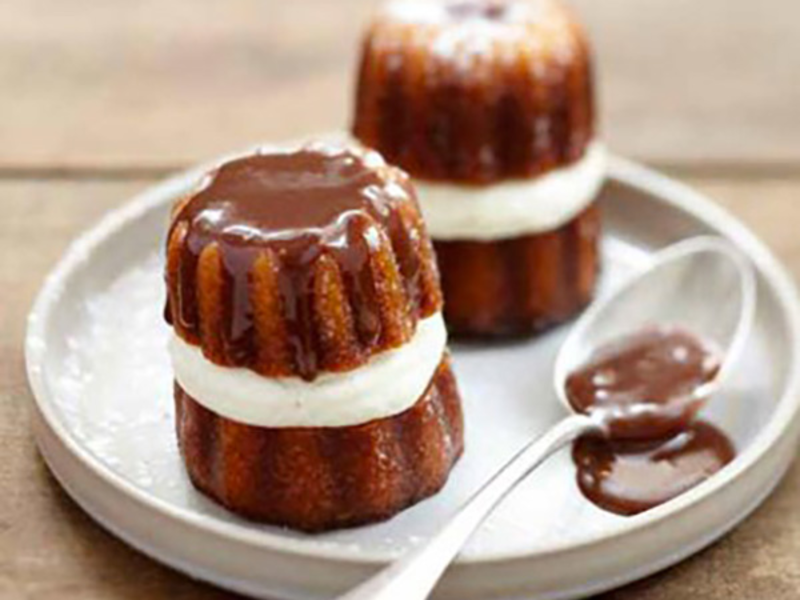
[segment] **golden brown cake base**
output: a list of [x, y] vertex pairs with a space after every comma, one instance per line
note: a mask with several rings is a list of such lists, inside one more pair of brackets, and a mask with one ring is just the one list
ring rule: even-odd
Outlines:
[[599, 239], [600, 227], [599, 210], [595, 204], [555, 231], [490, 242], [470, 241], [434, 241], [445, 301], [444, 314], [450, 334], [462, 337], [511, 336], [536, 333], [567, 320], [581, 311], [592, 299], [599, 269]]
[[452, 467], [463, 451], [463, 421], [459, 395], [447, 356], [440, 365], [424, 395], [413, 407], [398, 415], [356, 426], [336, 428], [265, 428], [242, 424], [220, 416], [201, 406], [175, 383], [176, 421], [179, 444], [191, 480], [197, 488], [232, 511], [251, 519], [312, 532], [355, 526], [390, 518], [405, 508], [437, 492], [445, 483]]

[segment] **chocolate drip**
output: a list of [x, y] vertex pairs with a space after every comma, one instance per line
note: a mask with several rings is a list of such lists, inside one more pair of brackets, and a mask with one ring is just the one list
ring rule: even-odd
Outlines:
[[236, 366], [247, 366], [254, 356], [255, 332], [252, 300], [254, 263], [268, 252], [277, 260], [277, 287], [292, 361], [299, 375], [312, 380], [319, 370], [314, 303], [314, 278], [319, 257], [330, 255], [338, 266], [351, 301], [356, 332], [363, 347], [369, 349], [382, 340], [381, 300], [370, 264], [371, 256], [385, 239], [380, 236], [384, 230], [393, 248], [400, 248], [400, 270], [408, 279], [409, 290], [415, 286], [420, 260], [407, 251], [411, 243], [396, 205], [413, 200], [413, 191], [397, 171], [368, 167], [362, 154], [347, 150], [325, 151], [306, 149], [294, 152], [253, 155], [227, 163], [210, 175], [201, 190], [185, 203], [174, 218], [169, 236], [184, 234], [176, 284], [169, 287], [173, 296], [168, 301], [172, 321], [178, 322], [180, 331], [189, 341], [202, 340], [196, 285], [198, 269], [206, 268], [200, 258], [210, 247], [218, 253], [220, 275], [225, 292], [222, 298], [221, 344], [227, 361]]
[[178, 323], [180, 327], [194, 337], [198, 336], [198, 311], [194, 275], [196, 271], [199, 254], [191, 251], [187, 242], [181, 249], [180, 267], [178, 273], [177, 294], [175, 308]]
[[391, 242], [395, 254], [398, 259], [398, 266], [404, 282], [406, 295], [412, 306], [413, 315], [419, 315], [423, 292], [421, 287], [422, 265], [418, 246], [424, 243], [429, 243], [421, 238], [422, 234], [417, 227], [404, 225], [401, 213], [399, 211], [390, 215], [391, 223], [390, 231], [397, 232], [392, 238]]
[[295, 247], [284, 255], [279, 277], [279, 289], [283, 302], [284, 316], [288, 331], [288, 340], [293, 359], [302, 377], [310, 379], [316, 374], [318, 367], [318, 358], [315, 351], [316, 347], [313, 337], [313, 310], [311, 304], [313, 293], [313, 272], [310, 266], [316, 259], [321, 250], [314, 235], [299, 237], [295, 242]]

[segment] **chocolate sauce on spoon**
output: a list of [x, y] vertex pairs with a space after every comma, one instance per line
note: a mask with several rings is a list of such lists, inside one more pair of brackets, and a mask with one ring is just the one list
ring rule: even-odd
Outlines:
[[[618, 288], [615, 293], [595, 303], [575, 326], [560, 349], [553, 372], [556, 395], [573, 410], [541, 435], [525, 444], [426, 542], [345, 595], [339, 600], [372, 600], [387, 597], [421, 600], [427, 598], [446, 568], [485, 519], [516, 486], [565, 445], [573, 444], [580, 488], [589, 500], [603, 508], [624, 515], [636, 514], [674, 498], [715, 474], [734, 458], [734, 448], [720, 431], [694, 419], [703, 401], [723, 385], [744, 348], [755, 313], [757, 289], [753, 268], [726, 242], [709, 236], [685, 240], [659, 252], [653, 265]], [[669, 327], [650, 328], [603, 345], [611, 332], [623, 332], [647, 314], [655, 323], [670, 323], [675, 315], [718, 344], [719, 352], [690, 331]], [[584, 348], [599, 348], [582, 367], [579, 362]]]
[[632, 515], [666, 502], [708, 478], [730, 462], [735, 454], [732, 444], [724, 434], [709, 424], [695, 421], [696, 413], [707, 399], [703, 392], [719, 373], [722, 362], [719, 352], [688, 331], [673, 327], [653, 327], [618, 339], [600, 348], [587, 362], [572, 373], [566, 381], [567, 398], [575, 411], [600, 417], [605, 425], [607, 435], [603, 437], [582, 437], [573, 445], [573, 458], [578, 468], [578, 484], [585, 496], [600, 507], [619, 514]]

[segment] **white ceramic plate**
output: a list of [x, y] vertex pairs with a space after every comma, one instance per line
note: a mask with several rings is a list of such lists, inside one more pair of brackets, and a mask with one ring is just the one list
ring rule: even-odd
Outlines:
[[[73, 244], [44, 286], [31, 315], [26, 348], [30, 382], [35, 395], [34, 432], [47, 463], [70, 495], [100, 523], [142, 552], [191, 575], [254, 596], [299, 599], [331, 598], [365, 577], [387, 561], [425, 538], [516, 449], [563, 415], [550, 386], [552, 363], [565, 329], [530, 342], [455, 348], [456, 366], [467, 414], [467, 450], [443, 493], [383, 524], [314, 537], [244, 522], [195, 492], [186, 478], [176, 447], [172, 422], [171, 375], [165, 348], [167, 329], [162, 321], [163, 293], [160, 253], [170, 202], [194, 184], [200, 171], [193, 169], [151, 189], [107, 217]], [[477, 534], [435, 592], [438, 599], [573, 598], [617, 586], [673, 564], [718, 538], [755, 508], [773, 488], [791, 461], [800, 428], [798, 387], [800, 328], [796, 295], [789, 277], [767, 249], [743, 226], [704, 197], [642, 168], [615, 158], [601, 200], [606, 222], [604, 289], [648, 262], [653, 252], [684, 237], [714, 233], [729, 239], [751, 257], [759, 273], [759, 307], [756, 326], [740, 371], [726, 393], [715, 399], [706, 414], [732, 437], [740, 453], [735, 462], [708, 481], [670, 503], [631, 519], [599, 511], [578, 493], [568, 451], [553, 458], [514, 492]]]

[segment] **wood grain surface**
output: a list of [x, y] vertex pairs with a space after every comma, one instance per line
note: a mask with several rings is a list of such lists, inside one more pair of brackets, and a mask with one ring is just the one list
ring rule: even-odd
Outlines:
[[[0, 286], [0, 433], [4, 455], [0, 463], [0, 597], [62, 600], [231, 598], [230, 594], [196, 583], [134, 552], [98, 527], [68, 499], [46, 470], [33, 444], [27, 415], [31, 398], [24, 371], [22, 349], [26, 312], [47, 271], [77, 233], [163, 173], [196, 160], [251, 143], [340, 127], [348, 122], [351, 76], [360, 28], [375, 4], [369, 0], [230, 0], [223, 2], [176, 0], [6, 0], [0, 4]], [[573, 0], [592, 33], [598, 53], [605, 136], [617, 152], [661, 166], [713, 196], [755, 229], [800, 277], [800, 5], [790, 0]], [[706, 600], [795, 599], [800, 597], [800, 466], [796, 465], [774, 495], [746, 522], [713, 547], [669, 571], [604, 596], [604, 600]]]
[[[258, 141], [341, 127], [349, 121], [350, 90], [361, 27], [377, 2], [366, 0], [229, 0], [225, 2], [174, 0], [69, 0], [4, 0], [0, 21], [0, 140], [0, 166], [22, 169], [63, 167], [133, 169], [170, 168]], [[794, 0], [571, 0], [593, 36], [598, 55], [604, 128], [611, 145], [619, 152], [647, 161], [671, 164], [683, 161], [711, 164], [784, 165], [800, 162], [800, 9]]]

